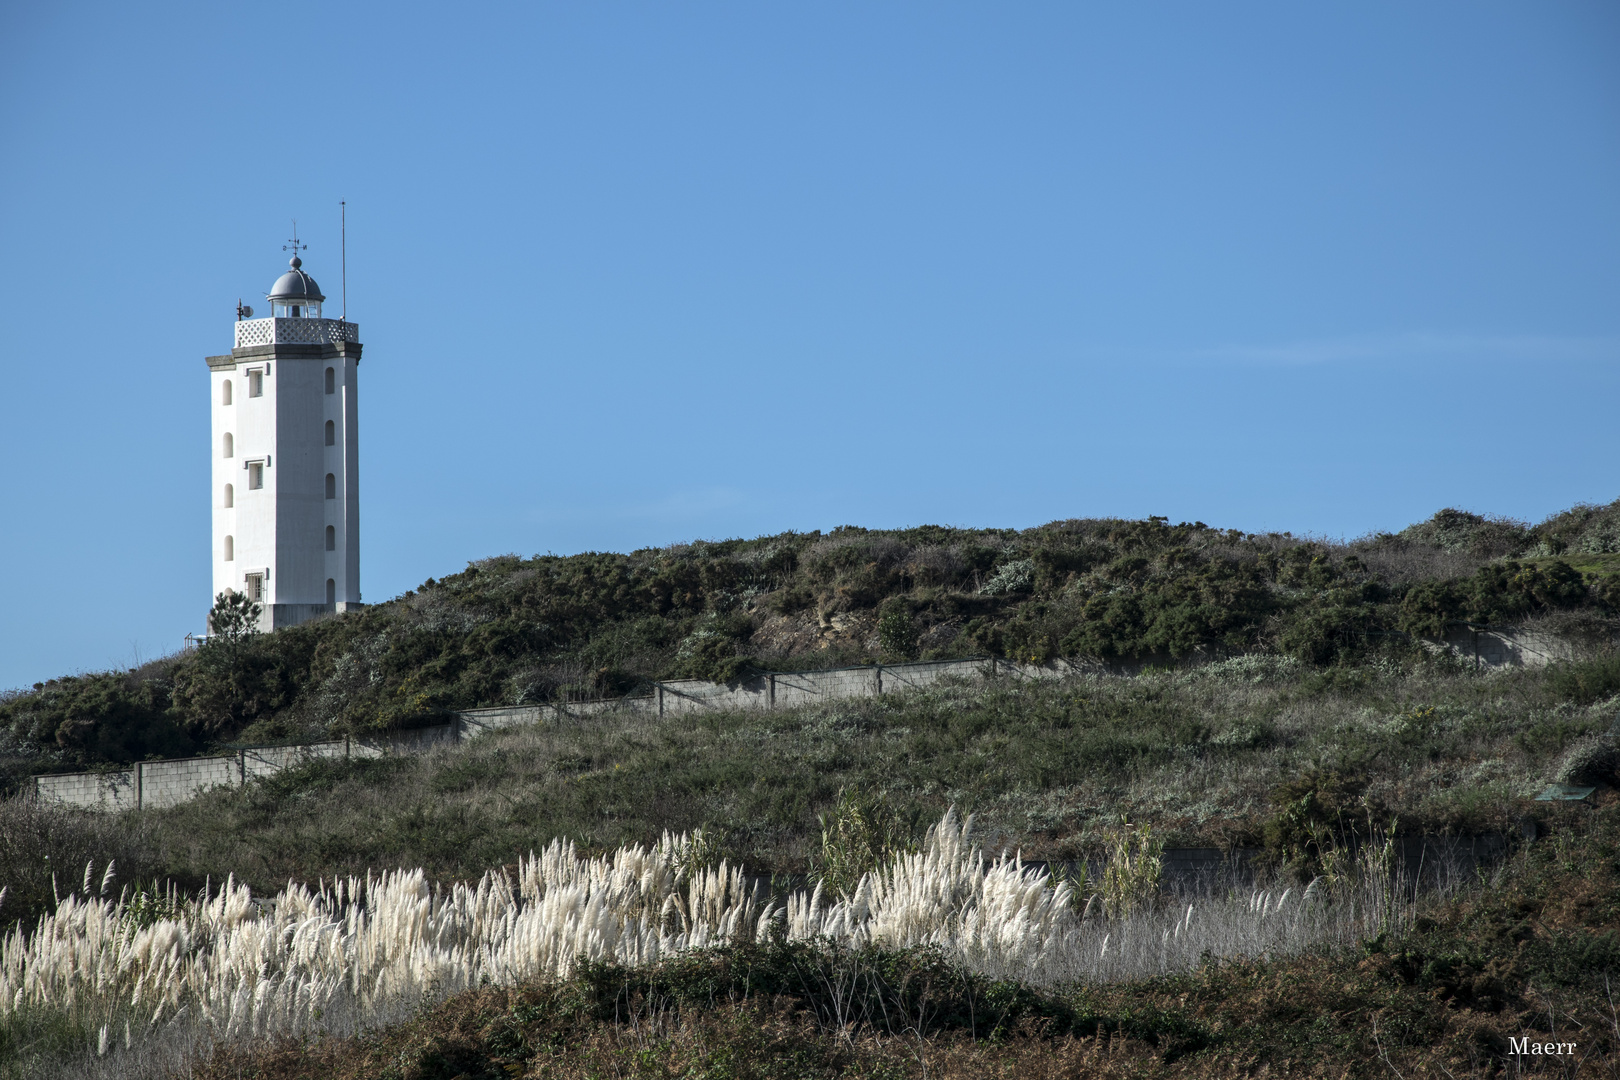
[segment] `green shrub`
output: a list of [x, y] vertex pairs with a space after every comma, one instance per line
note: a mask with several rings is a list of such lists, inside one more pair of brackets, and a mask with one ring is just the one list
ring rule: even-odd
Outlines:
[[906, 602], [898, 597], [885, 602], [880, 612], [878, 622], [879, 645], [886, 657], [899, 660], [910, 660], [916, 657], [920, 632]]
[[1588, 705], [1620, 694], [1620, 651], [1583, 661], [1563, 662], [1552, 665], [1547, 674], [1548, 685], [1552, 692], [1559, 697], [1579, 705]]
[[910, 816], [904, 816], [884, 797], [850, 789], [840, 790], [835, 806], [828, 813], [820, 815], [821, 845], [813, 864], [812, 873], [832, 895], [852, 893], [862, 876], [889, 864], [896, 854], [915, 849], [918, 827], [918, 814], [915, 808]]

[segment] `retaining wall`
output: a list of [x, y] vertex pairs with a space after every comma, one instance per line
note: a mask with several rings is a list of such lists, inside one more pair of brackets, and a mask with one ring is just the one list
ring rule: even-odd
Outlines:
[[127, 770], [35, 776], [35, 794], [39, 799], [95, 809], [116, 810], [155, 808], [179, 804], [215, 787], [231, 787], [318, 759], [374, 758], [387, 754], [421, 752], [435, 745], [456, 742], [460, 735], [458, 722], [433, 727], [307, 744], [248, 747], [227, 755], [142, 762]]
[[238, 755], [227, 757], [198, 758], [143, 762], [136, 765], [136, 808], [152, 808], [168, 806], [189, 800], [203, 791], [220, 786], [234, 786], [240, 782], [241, 771]]
[[1486, 667], [1517, 666], [1536, 668], [1546, 666], [1554, 662], [1577, 659], [1578, 650], [1575, 644], [1556, 635], [1504, 627], [1476, 629], [1462, 625], [1453, 625], [1446, 629], [1445, 646], [1464, 658], [1472, 658], [1480, 665]]
[[899, 692], [928, 686], [948, 677], [1060, 677], [1076, 669], [1063, 661], [1040, 667], [995, 660], [971, 660], [903, 664], [762, 675], [737, 684], [719, 685], [700, 680], [678, 680], [656, 684], [651, 694], [618, 699], [476, 709], [459, 713], [454, 724], [298, 745], [247, 747], [230, 755], [145, 762], [121, 771], [35, 776], [35, 794], [40, 799], [107, 811], [174, 806], [214, 787], [236, 786], [312, 760], [420, 752], [490, 730], [615, 713], [668, 716], [714, 710], [783, 708], [835, 699]]
[[[245, 748], [230, 756], [146, 762], [124, 771], [43, 775], [35, 778], [36, 797], [96, 809], [116, 810], [175, 805], [212, 787], [237, 785], [315, 759], [420, 752], [473, 735], [510, 726], [582, 719], [614, 712], [669, 716], [716, 710], [765, 710], [926, 688], [946, 678], [1060, 678], [1087, 669], [1084, 665], [1062, 660], [1030, 666], [989, 658], [763, 674], [735, 684], [715, 684], [700, 680], [675, 680], [655, 684], [651, 694], [617, 699], [472, 709], [458, 714], [455, 723], [420, 729], [291, 746]], [[1538, 666], [1573, 655], [1569, 644], [1552, 636], [1499, 629], [1487, 631], [1456, 628], [1445, 644], [1464, 655], [1478, 655], [1481, 664]]]
[[137, 805], [134, 769], [113, 772], [60, 774], [35, 777], [36, 795], [40, 798], [96, 809], [111, 810], [134, 809]]

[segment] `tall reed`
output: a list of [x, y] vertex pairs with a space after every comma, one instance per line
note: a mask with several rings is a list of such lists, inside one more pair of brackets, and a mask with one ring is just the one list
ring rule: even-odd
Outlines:
[[1332, 888], [1257, 890], [1189, 903], [1114, 905], [1117, 917], [1088, 917], [1075, 902], [1074, 885], [1012, 855], [989, 860], [969, 840], [970, 825], [949, 811], [922, 845], [861, 876], [853, 889], [834, 896], [821, 884], [775, 903], [736, 866], [697, 866], [704, 838], [681, 835], [585, 858], [563, 839], [519, 861], [515, 874], [487, 872], [477, 884], [433, 890], [419, 869], [289, 887], [264, 902], [233, 880], [190, 901], [93, 895], [92, 875], [28, 933], [19, 928], [0, 944], [0, 1024], [38, 1024], [43, 1015], [83, 1040], [84, 1053], [98, 1061], [167, 1044], [177, 1053], [202, 1052], [215, 1042], [280, 1035], [351, 1034], [404, 1019], [425, 1005], [466, 989], [569, 975], [580, 958], [641, 966], [678, 951], [780, 933], [792, 939], [822, 938], [847, 947], [935, 945], [971, 969], [996, 977], [1046, 985], [1121, 980], [1189, 968], [1203, 957], [1273, 956], [1395, 928], [1411, 915], [1412, 896], [1390, 869], [1389, 848], [1366, 849], [1360, 870]]

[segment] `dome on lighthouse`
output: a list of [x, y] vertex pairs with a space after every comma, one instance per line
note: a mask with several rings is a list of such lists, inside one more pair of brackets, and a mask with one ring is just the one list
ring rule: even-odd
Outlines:
[[301, 305], [322, 302], [325, 298], [314, 279], [301, 270], [302, 260], [296, 254], [290, 261], [290, 270], [278, 278], [267, 297], [272, 303], [295, 304]]

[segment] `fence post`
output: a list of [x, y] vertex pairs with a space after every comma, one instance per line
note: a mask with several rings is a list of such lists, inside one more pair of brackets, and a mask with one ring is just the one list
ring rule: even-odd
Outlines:
[[776, 708], [776, 674], [772, 673], [768, 675], [768, 707], [773, 710]]
[[880, 696], [884, 693], [883, 676], [883, 666], [879, 664], [875, 666], [875, 680], [876, 694]]
[[246, 780], [245, 764], [246, 748], [238, 750], [238, 766], [239, 786], [244, 785]]
[[655, 687], [657, 703], [657, 715], [660, 720], [664, 718], [665, 712], [665, 701], [664, 686], [660, 683], [656, 683]]
[[137, 762], [135, 768], [135, 805], [138, 810], [143, 807], [144, 762]]

